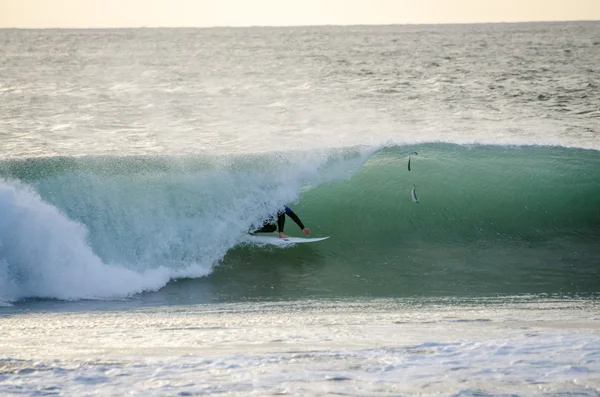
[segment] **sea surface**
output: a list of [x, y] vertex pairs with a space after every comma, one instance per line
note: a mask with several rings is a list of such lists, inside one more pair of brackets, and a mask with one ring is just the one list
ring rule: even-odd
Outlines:
[[[259, 28], [64, 30], [0, 30], [0, 396], [194, 396], [198, 395], [505, 396], [600, 396], [600, 22], [557, 23]], [[284, 206], [289, 204], [316, 237], [331, 236], [327, 241], [281, 248], [247, 243], [247, 233]], [[303, 235], [288, 217], [286, 234]]]

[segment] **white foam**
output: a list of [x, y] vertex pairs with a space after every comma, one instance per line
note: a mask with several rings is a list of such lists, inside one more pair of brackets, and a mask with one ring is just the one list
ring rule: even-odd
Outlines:
[[116, 298], [163, 287], [171, 278], [206, 276], [228, 251], [241, 242], [250, 228], [257, 227], [287, 204], [296, 202], [302, 190], [353, 176], [377, 149], [367, 147], [341, 151], [322, 151], [267, 155], [249, 162], [258, 169], [249, 170], [230, 158], [201, 171], [183, 172], [174, 165], [174, 171], [119, 175], [86, 172], [64, 173], [38, 182], [35, 189], [51, 199], [54, 205], [45, 201], [32, 188], [16, 182], [0, 182], [0, 300], [11, 301], [28, 297], [43, 297], [65, 299]]
[[[9, 358], [0, 361], [5, 369], [0, 394], [17, 390], [24, 395], [37, 395], [43, 386], [52, 385], [68, 395], [114, 395], [123, 390], [133, 390], [134, 394], [163, 396], [213, 394], [219, 392], [235, 395], [322, 395], [337, 394], [375, 396], [417, 395], [421, 396], [544, 395], [572, 395], [595, 396], [600, 388], [600, 338], [597, 324], [580, 319], [598, 311], [595, 300], [553, 301], [501, 300], [490, 305], [458, 299], [449, 304], [382, 299], [353, 301], [242, 302], [237, 303], [147, 307], [127, 310], [111, 310], [14, 314], [0, 323], [4, 355]], [[445, 320], [449, 315], [467, 321], [449, 324]]]
[[62, 299], [100, 298], [123, 297], [146, 290], [158, 289], [168, 281], [169, 275], [166, 269], [156, 269], [138, 273], [121, 267], [105, 264], [90, 248], [87, 242], [87, 229], [82, 225], [67, 218], [54, 207], [45, 202], [31, 189], [19, 183], [0, 182], [0, 301], [13, 301], [26, 297], [46, 297]]

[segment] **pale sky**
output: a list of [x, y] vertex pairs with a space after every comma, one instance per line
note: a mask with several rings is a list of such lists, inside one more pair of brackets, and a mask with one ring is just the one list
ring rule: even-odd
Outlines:
[[375, 24], [408, 24], [498, 22], [573, 20], [600, 20], [600, 0], [0, 0], [0, 27], [39, 28], [142, 27], [167, 27], [256, 26], [324, 25]]

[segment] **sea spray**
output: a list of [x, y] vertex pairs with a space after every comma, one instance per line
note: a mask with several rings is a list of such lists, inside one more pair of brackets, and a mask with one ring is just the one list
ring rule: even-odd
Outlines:
[[296, 202], [302, 189], [349, 178], [357, 172], [376, 148], [352, 148], [343, 151], [306, 153], [282, 153], [266, 156], [223, 158], [61, 158], [5, 162], [0, 168], [5, 177], [18, 182], [2, 181], [2, 248], [0, 259], [6, 263], [3, 278], [5, 300], [33, 296], [65, 299], [127, 296], [145, 290], [159, 288], [172, 278], [199, 277], [209, 274], [213, 268], [250, 228], [257, 225], [286, 203]]
[[122, 267], [107, 265], [91, 250], [87, 242], [87, 230], [85, 226], [66, 217], [55, 207], [45, 202], [31, 189], [18, 183], [0, 181], [0, 283], [0, 300], [8, 301], [26, 297], [49, 297], [62, 299], [105, 298], [124, 296], [161, 287], [168, 279], [167, 272], [163, 269], [138, 274]]

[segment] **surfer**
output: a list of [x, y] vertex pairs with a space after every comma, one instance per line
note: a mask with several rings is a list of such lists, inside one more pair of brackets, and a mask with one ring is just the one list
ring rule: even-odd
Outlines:
[[271, 219], [267, 220], [260, 229], [250, 232], [250, 234], [259, 233], [270, 233], [276, 231], [278, 228], [280, 238], [289, 238], [284, 232], [285, 220], [285, 216], [287, 215], [301, 228], [302, 232], [306, 235], [310, 235], [310, 229], [306, 228], [298, 216], [288, 207], [284, 205], [284, 210], [278, 212], [277, 216], [277, 220]]

